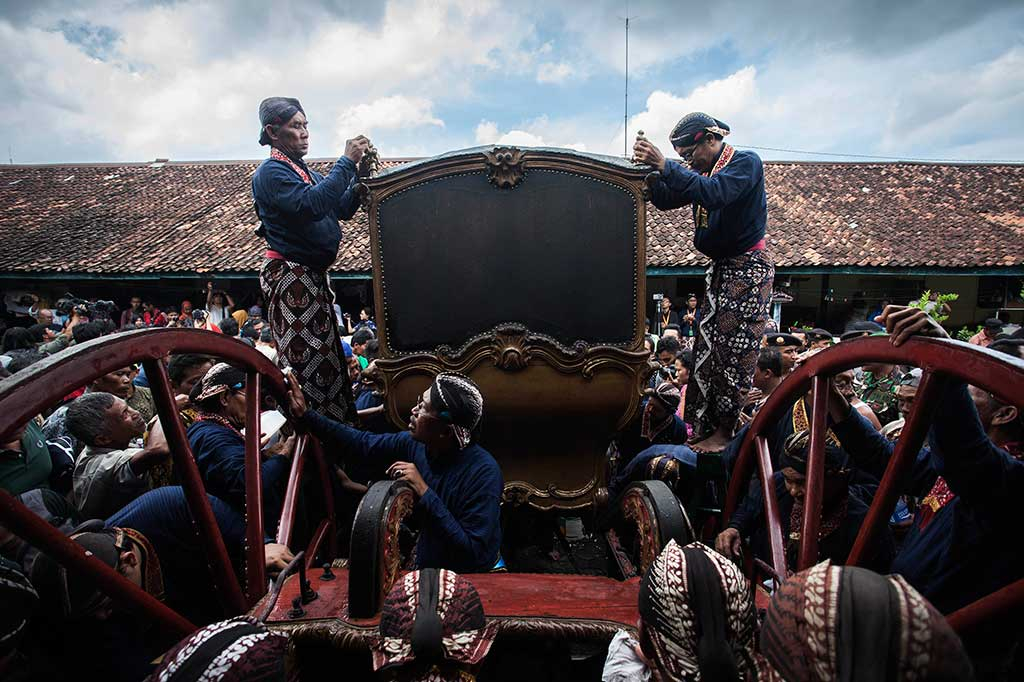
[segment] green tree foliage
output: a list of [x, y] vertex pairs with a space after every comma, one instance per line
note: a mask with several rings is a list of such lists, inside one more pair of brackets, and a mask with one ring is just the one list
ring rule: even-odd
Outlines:
[[924, 311], [933, 319], [940, 324], [950, 317], [947, 312], [950, 303], [955, 302], [960, 296], [955, 293], [944, 294], [936, 292], [936, 297], [932, 301], [932, 292], [927, 289], [918, 300], [911, 303], [911, 307], [915, 307]]

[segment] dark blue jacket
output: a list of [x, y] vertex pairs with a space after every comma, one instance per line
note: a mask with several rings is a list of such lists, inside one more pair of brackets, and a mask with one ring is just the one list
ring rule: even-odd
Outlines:
[[444, 568], [463, 573], [487, 572], [493, 568], [499, 557], [501, 545], [500, 504], [503, 488], [503, 479], [497, 462], [485, 449], [474, 443], [455, 454], [442, 459], [428, 459], [425, 445], [414, 440], [408, 432], [378, 435], [352, 428], [308, 410], [304, 419], [314, 434], [326, 443], [332, 443], [359, 457], [385, 462], [404, 461], [414, 463], [429, 489], [416, 505], [413, 520], [418, 523], [420, 534], [417, 546], [417, 568]]
[[[892, 565], [892, 573], [899, 573], [943, 613], [949, 613], [1024, 576], [1024, 549], [1018, 541], [1020, 501], [1024, 496], [1024, 462], [1015, 459], [988, 439], [964, 383], [951, 386], [937, 401], [937, 408], [929, 435], [929, 446], [921, 449], [901, 493], [925, 497], [940, 474], [956, 496], [936, 512], [924, 529], [916, 520]], [[833, 427], [854, 463], [880, 477], [896, 446], [875, 431], [861, 415], [851, 408], [850, 417]]]
[[[153, 546], [159, 560], [163, 576], [167, 604], [197, 624], [203, 624], [222, 619], [224, 615], [183, 490], [180, 486], [168, 486], [147, 492], [105, 520], [105, 527], [131, 528], [143, 534]], [[242, 516], [218, 498], [208, 495], [212, 510], [229, 554], [236, 565], [240, 565], [245, 544], [245, 523]]]
[[[188, 439], [207, 492], [224, 501], [240, 513], [245, 513], [245, 448], [244, 439], [230, 429], [211, 421], [196, 421], [187, 430]], [[291, 466], [291, 459], [277, 454], [265, 460], [261, 466], [263, 490], [265, 527], [270, 533], [275, 529], [280, 516], [284, 493]]]
[[708, 227], [695, 226], [694, 247], [713, 260], [725, 259], [745, 253], [766, 236], [767, 208], [762, 160], [754, 152], [736, 150], [732, 159], [722, 170], [713, 176], [707, 177], [671, 160], [666, 161], [664, 172], [651, 189], [651, 201], [659, 209], [666, 210], [693, 204], [695, 220], [698, 205], [708, 210]]
[[340, 220], [349, 220], [359, 207], [359, 196], [355, 186], [356, 170], [354, 162], [343, 156], [338, 160], [329, 174], [325, 177], [310, 169], [301, 161], [297, 162], [308, 174], [314, 184], [306, 184], [287, 163], [271, 158], [265, 159], [257, 169], [252, 179], [252, 189], [257, 211], [262, 223], [259, 233], [266, 239], [269, 246], [290, 261], [296, 262], [321, 272], [326, 272], [336, 259], [341, 237]]
[[660, 444], [667, 445], [682, 445], [686, 443], [688, 436], [686, 424], [678, 415], [674, 414], [671, 424], [658, 433], [652, 441], [641, 435], [643, 405], [639, 417], [635, 418], [620, 434], [617, 440], [620, 457], [620, 464], [624, 465], [632, 460], [641, 452], [654, 445]]

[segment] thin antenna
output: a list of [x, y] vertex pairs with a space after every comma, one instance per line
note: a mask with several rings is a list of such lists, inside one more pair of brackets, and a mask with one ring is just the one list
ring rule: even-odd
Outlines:
[[[628, 67], [629, 45], [628, 39], [630, 18], [626, 15], [625, 20], [625, 82], [624, 105], [624, 157], [628, 157], [628, 87], [629, 83], [628, 74]], [[628, 4], [627, 6], [627, 15], [628, 13]]]
[[9, 157], [9, 164], [13, 166], [13, 158], [11, 145], [9, 143], [8, 147]]

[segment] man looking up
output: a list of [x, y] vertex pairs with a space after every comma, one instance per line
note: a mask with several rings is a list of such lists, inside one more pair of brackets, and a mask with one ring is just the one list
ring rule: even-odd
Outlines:
[[356, 166], [371, 144], [363, 135], [347, 141], [345, 152], [326, 177], [308, 168], [301, 158], [308, 152], [309, 140], [306, 115], [298, 99], [273, 97], [261, 101], [259, 112], [261, 127], [260, 144], [271, 146], [271, 156], [260, 165], [252, 179], [252, 190], [261, 224], [258, 232], [269, 244], [260, 275], [261, 288], [268, 305], [267, 314], [279, 352], [279, 364], [291, 366], [305, 386], [312, 406], [334, 419], [352, 423], [356, 416], [333, 307], [333, 295], [327, 272], [336, 258], [342, 234], [338, 221], [351, 219], [360, 204], [355, 184]]
[[413, 408], [408, 431], [396, 434], [375, 434], [355, 429], [308, 409], [300, 386], [292, 374], [289, 395], [292, 418], [304, 421], [318, 438], [358, 457], [390, 462], [388, 476], [409, 483], [418, 498], [413, 517], [420, 530], [416, 553], [416, 568], [444, 568], [464, 573], [488, 572], [496, 565], [501, 547], [500, 501], [503, 490], [503, 480], [499, 466], [492, 456], [473, 440], [482, 416], [483, 398], [475, 384], [466, 377], [455, 373], [443, 373], [438, 375]]
[[695, 229], [693, 246], [712, 260], [706, 274], [706, 290], [694, 346], [694, 372], [688, 388], [686, 421], [695, 427], [693, 450], [711, 452], [722, 451], [731, 438], [751, 381], [770, 305], [775, 266], [764, 252], [767, 209], [762, 160], [751, 151], [737, 151], [722, 140], [731, 131], [726, 124], [704, 113], [696, 112], [684, 116], [670, 134], [670, 142], [687, 166], [667, 159], [655, 145], [640, 137], [633, 148], [637, 161], [655, 166], [661, 177], [651, 182], [651, 202], [662, 211], [692, 204]]

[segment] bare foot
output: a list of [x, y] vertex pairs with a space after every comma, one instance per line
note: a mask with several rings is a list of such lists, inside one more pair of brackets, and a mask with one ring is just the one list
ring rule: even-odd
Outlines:
[[719, 433], [715, 433], [704, 439], [689, 445], [692, 450], [699, 453], [718, 453], [723, 451], [731, 440], [725, 435]]

